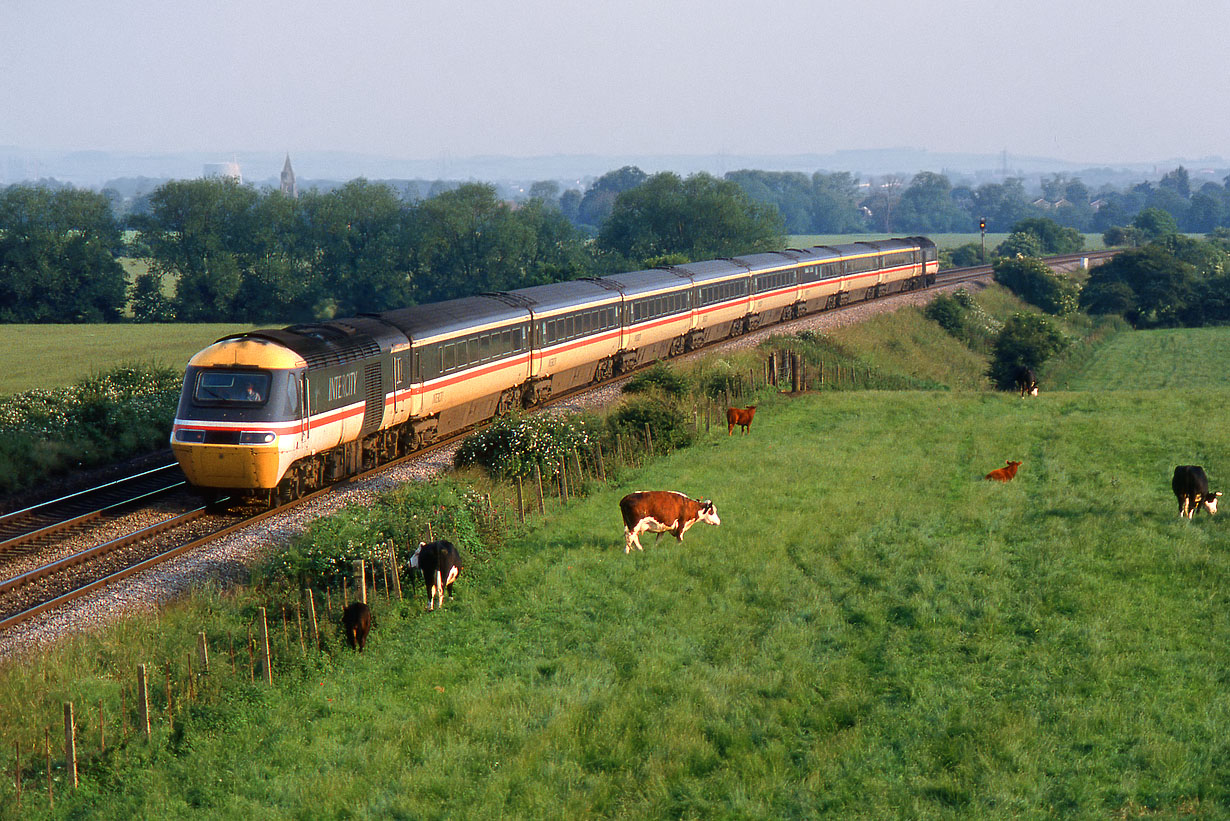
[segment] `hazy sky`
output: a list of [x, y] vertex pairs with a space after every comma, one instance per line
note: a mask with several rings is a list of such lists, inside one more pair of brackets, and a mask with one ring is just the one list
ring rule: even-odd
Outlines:
[[265, 2], [261, 0], [0, 0], [0, 144], [27, 148], [144, 151], [341, 150], [419, 159], [476, 155], [786, 153], [825, 153], [845, 149], [909, 147], [938, 152], [999, 152], [1103, 163], [1230, 155], [1230, 1], [1042, 0], [1030, 1], [888, 0], [606, 0], [390, 0]]

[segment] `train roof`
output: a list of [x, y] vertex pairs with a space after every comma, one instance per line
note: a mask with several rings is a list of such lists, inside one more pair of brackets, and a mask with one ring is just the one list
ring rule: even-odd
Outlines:
[[631, 272], [614, 274], [598, 278], [594, 281], [611, 283], [627, 297], [678, 287], [684, 287], [690, 285], [689, 279], [685, 276], [663, 269], [650, 269]]
[[473, 331], [484, 325], [507, 324], [531, 319], [527, 308], [502, 299], [499, 294], [484, 294], [475, 296], [387, 311], [373, 315], [381, 321], [393, 326], [405, 334], [414, 342], [422, 341], [463, 331]]
[[698, 283], [729, 278], [733, 276], [744, 275], [748, 274], [748, 267], [732, 259], [713, 260], [694, 262], [673, 266], [669, 269], [676, 274], [688, 276]]
[[507, 292], [502, 292], [502, 296], [510, 297], [523, 303], [535, 314], [548, 314], [565, 309], [580, 309], [589, 304], [598, 305], [620, 300], [619, 291], [594, 279], [581, 279], [528, 287]]
[[768, 252], [746, 255], [733, 258], [737, 262], [745, 266], [754, 272], [770, 269], [776, 269], [801, 264], [810, 264], [817, 261], [817, 255], [811, 250], [789, 249], [779, 252]]
[[311, 368], [343, 364], [378, 355], [380, 351], [380, 344], [365, 332], [332, 323], [297, 324], [284, 329], [265, 329], [231, 335], [218, 340], [219, 343], [229, 341], [251, 339], [271, 341], [277, 343], [301, 356]]

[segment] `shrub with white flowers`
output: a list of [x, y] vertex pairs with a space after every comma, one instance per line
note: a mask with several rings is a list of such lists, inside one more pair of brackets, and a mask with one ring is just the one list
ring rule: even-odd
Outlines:
[[496, 419], [486, 428], [467, 437], [456, 451], [454, 461], [457, 466], [480, 465], [497, 477], [527, 476], [537, 464], [545, 475], [553, 475], [560, 459], [572, 453], [573, 449], [586, 450], [595, 441], [602, 426], [594, 417], [582, 414], [541, 414], [529, 415], [514, 414]]

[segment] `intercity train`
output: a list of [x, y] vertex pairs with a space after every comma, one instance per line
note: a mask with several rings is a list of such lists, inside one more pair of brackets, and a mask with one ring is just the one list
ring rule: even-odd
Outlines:
[[674, 356], [775, 323], [933, 284], [939, 266], [936, 245], [923, 236], [754, 254], [542, 285], [279, 329], [258, 330], [223, 337], [188, 362], [170, 444], [190, 484], [212, 495], [255, 496], [272, 505], [290, 500], [518, 408], [534, 407], [548, 398], [627, 373], [644, 364]]

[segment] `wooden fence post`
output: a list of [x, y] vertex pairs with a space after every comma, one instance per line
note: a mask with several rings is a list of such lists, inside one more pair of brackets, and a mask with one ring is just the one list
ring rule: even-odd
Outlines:
[[540, 465], [536, 462], [534, 466], [534, 475], [537, 491], [537, 498], [540, 515], [545, 513], [545, 501], [543, 491], [541, 471]]
[[310, 614], [310, 622], [314, 645], [318, 650], [320, 647], [318, 625], [314, 603], [314, 595], [312, 589], [308, 587], [307, 592], [308, 605]]
[[524, 523], [525, 518], [524, 503], [524, 493], [522, 477], [519, 474], [516, 478], [517, 504], [519, 522]]
[[263, 676], [267, 684], [272, 684], [271, 656], [269, 643], [266, 608], [259, 608], [261, 629], [261, 644]]
[[74, 711], [72, 702], [64, 702], [64, 709], [66, 775], [70, 786], [75, 789], [78, 787], [78, 781]]
[[151, 733], [149, 712], [147, 670], [146, 664], [139, 664], [137, 670], [138, 674], [137, 691], [136, 696], [138, 703], [139, 730], [143, 733], [147, 741], [150, 739]]
[[46, 757], [46, 767], [47, 785], [49, 804], [49, 808], [54, 808], [54, 800], [52, 776], [52, 759], [50, 741], [50, 727], [48, 726], [45, 731]]
[[198, 658], [202, 675], [208, 675], [210, 671], [209, 664], [209, 659], [206, 634], [203, 632], [198, 632], [197, 645]]
[[400, 568], [398, 562], [394, 543], [391, 539], [388, 544], [388, 551], [389, 557], [392, 567], [392, 576], [395, 590], [398, 597], [399, 601], [403, 600], [402, 589], [400, 579]]
[[653, 442], [649, 423], [645, 423], [645, 435], [647, 451], [647, 460], [653, 457]]
[[604, 461], [603, 449], [601, 443], [597, 443], [596, 449], [597, 463], [600, 481], [606, 482], [606, 475]]
[[355, 584], [359, 601], [365, 604], [367, 603], [366, 576], [365, 559], [353, 560], [353, 569], [355, 580]]
[[171, 681], [171, 666], [169, 660], [164, 662], [165, 680], [166, 706], [168, 717], [168, 728], [173, 731], [174, 726], [173, 711], [173, 703]]
[[297, 606], [296, 610], [299, 639], [301, 647], [301, 654], [306, 656], [306, 643], [304, 634], [303, 617], [303, 603], [301, 598]]

